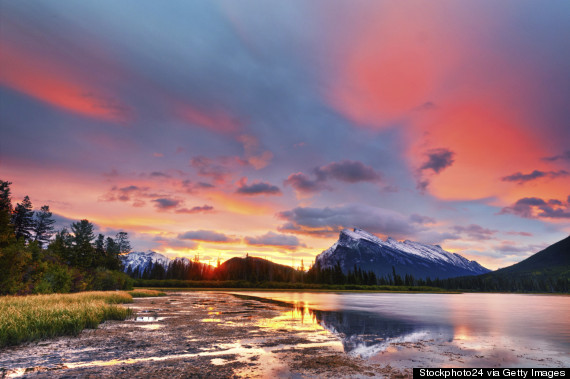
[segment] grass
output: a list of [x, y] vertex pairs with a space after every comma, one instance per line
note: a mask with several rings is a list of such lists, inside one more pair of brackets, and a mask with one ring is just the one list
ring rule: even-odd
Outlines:
[[64, 335], [76, 335], [86, 328], [96, 328], [102, 322], [106, 320], [124, 320], [132, 314], [132, 310], [116, 304], [132, 303], [132, 296], [122, 291], [115, 291], [111, 292], [84, 292], [72, 294], [60, 294], [0, 297], [0, 347], [19, 344], [24, 342]]
[[162, 291], [147, 289], [135, 289], [137, 290], [129, 291], [128, 294], [135, 298], [151, 297], [166, 296], [166, 293]]

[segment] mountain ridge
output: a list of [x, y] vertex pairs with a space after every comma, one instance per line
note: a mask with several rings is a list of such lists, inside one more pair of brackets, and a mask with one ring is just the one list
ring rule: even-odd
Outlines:
[[315, 263], [322, 268], [331, 268], [338, 264], [343, 272], [347, 273], [355, 267], [368, 271], [372, 271], [378, 276], [390, 275], [394, 269], [401, 276], [409, 274], [417, 278], [449, 278], [458, 276], [475, 275], [491, 272], [477, 262], [469, 260], [459, 254], [447, 252], [438, 245], [428, 245], [408, 240], [400, 242], [390, 238], [384, 241], [376, 236], [361, 229], [355, 228], [353, 230], [345, 229], [340, 232], [338, 241], [329, 248], [317, 256]]

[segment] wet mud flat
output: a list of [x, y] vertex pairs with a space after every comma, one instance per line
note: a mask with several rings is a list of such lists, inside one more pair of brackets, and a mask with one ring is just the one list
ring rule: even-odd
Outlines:
[[86, 330], [76, 337], [61, 337], [0, 350], [0, 377], [51, 378], [73, 377], [92, 378], [105, 377], [132, 378], [140, 377], [201, 378], [270, 378], [412, 377], [411, 368], [393, 368], [389, 362], [375, 362], [345, 353], [340, 338], [319, 325], [305, 309], [294, 309], [278, 303], [269, 303], [218, 292], [192, 292], [188, 293], [169, 293], [167, 297], [137, 299], [129, 305], [137, 314], [127, 321], [107, 321], [94, 330]]

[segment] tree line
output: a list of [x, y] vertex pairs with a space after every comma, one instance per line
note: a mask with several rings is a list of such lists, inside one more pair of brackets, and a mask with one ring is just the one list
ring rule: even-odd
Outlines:
[[94, 225], [86, 219], [72, 223], [70, 227], [55, 231], [55, 221], [48, 205], [44, 205], [35, 211], [29, 197], [25, 196], [21, 203], [12, 206], [10, 182], [0, 180], [0, 294], [18, 294], [64, 292], [87, 290], [123, 289], [132, 287], [132, 281], [122, 270], [120, 255], [129, 253], [131, 249], [127, 232], [118, 232], [114, 238], [94, 233]]
[[338, 262], [332, 267], [322, 267], [318, 262], [306, 271], [302, 268], [298, 269], [278, 264], [259, 258], [247, 256], [244, 258], [233, 258], [222, 264], [218, 263], [216, 267], [200, 263], [197, 259], [190, 261], [175, 260], [164, 266], [159, 262], [151, 263], [141, 270], [137, 269], [126, 271], [130, 276], [136, 279], [157, 280], [201, 281], [241, 281], [255, 284], [271, 282], [286, 283], [337, 285], [382, 286], [396, 286], [424, 288], [433, 287], [456, 291], [497, 292], [570, 292], [570, 287], [569, 279], [555, 278], [545, 275], [507, 276], [493, 276], [489, 274], [442, 279], [438, 278], [417, 278], [410, 274], [399, 275], [393, 266], [391, 274], [378, 276], [372, 271], [363, 270], [355, 265], [352, 269], [345, 273]]

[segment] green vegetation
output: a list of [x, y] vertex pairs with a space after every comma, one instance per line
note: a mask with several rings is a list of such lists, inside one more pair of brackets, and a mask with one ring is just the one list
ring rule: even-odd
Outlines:
[[26, 195], [22, 202], [12, 206], [10, 188], [10, 182], [0, 180], [0, 294], [36, 294], [59, 293], [96, 290], [132, 289], [132, 279], [121, 271], [120, 255], [128, 253], [130, 249], [127, 233], [119, 232], [114, 239], [100, 234], [96, 237], [93, 231], [95, 227], [87, 220], [71, 223], [70, 232], [65, 228], [55, 233], [54, 222], [49, 206], [45, 205], [35, 212], [30, 198]]
[[133, 291], [129, 291], [128, 294], [135, 298], [151, 297], [166, 296], [166, 293], [162, 291], [153, 290], [149, 289], [137, 289]]
[[351, 291], [358, 291], [371, 292], [375, 291], [386, 292], [450, 292], [440, 288], [424, 286], [368, 285], [344, 284], [327, 284], [294, 282], [272, 282], [268, 281], [260, 282], [254, 282], [239, 280], [216, 281], [214, 280], [207, 281], [165, 280], [139, 279], [135, 281], [135, 287], [141, 287], [177, 289], [244, 289], [267, 290], [277, 289], [282, 290], [298, 290]]
[[132, 310], [115, 304], [132, 303], [132, 297], [128, 293], [120, 291], [112, 292], [85, 292], [74, 294], [60, 294], [0, 297], [0, 347], [62, 335], [76, 335], [86, 328], [96, 328], [102, 322], [106, 320], [124, 320], [132, 314]]

